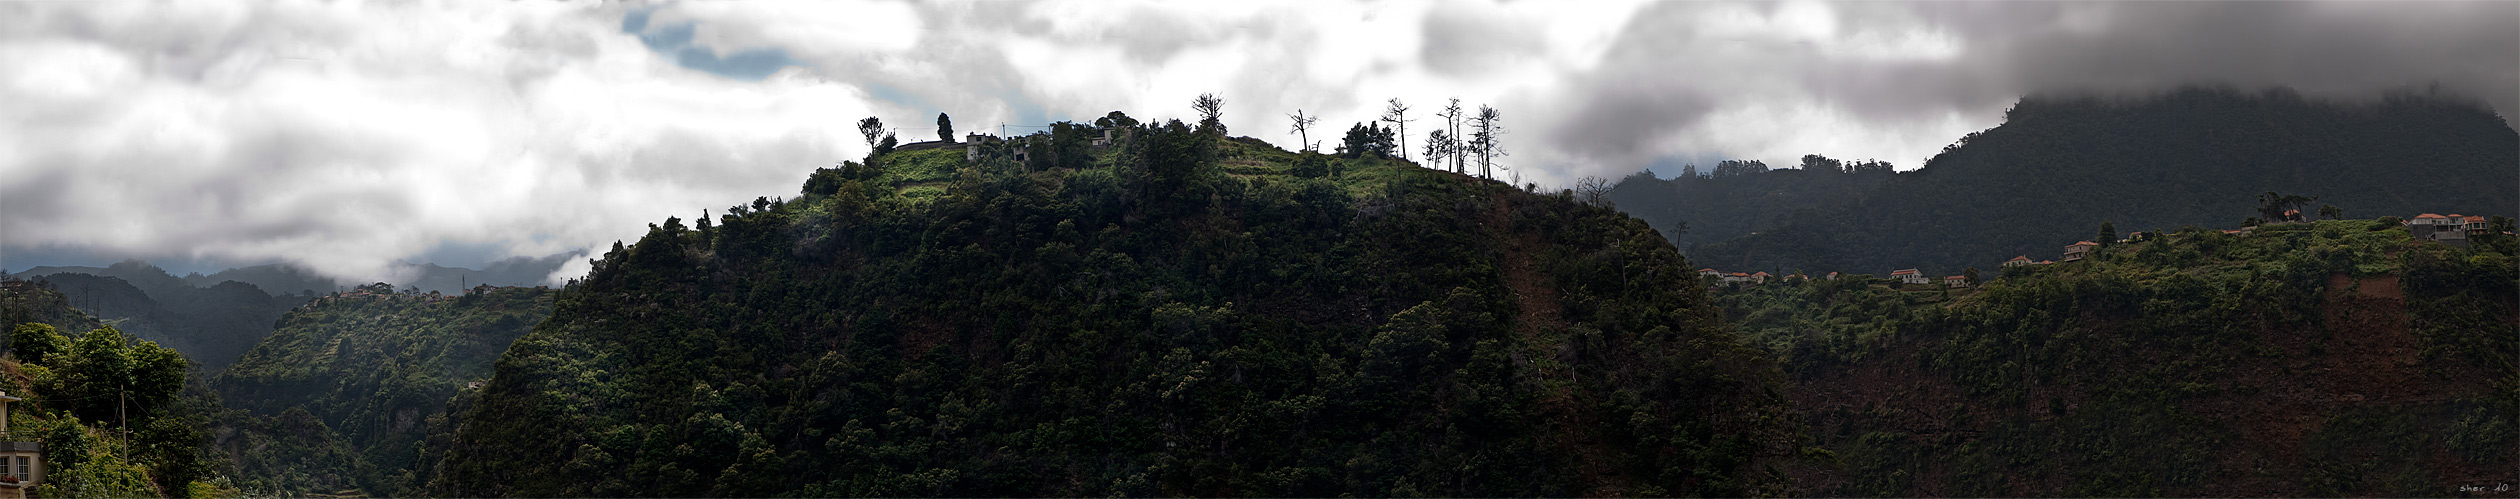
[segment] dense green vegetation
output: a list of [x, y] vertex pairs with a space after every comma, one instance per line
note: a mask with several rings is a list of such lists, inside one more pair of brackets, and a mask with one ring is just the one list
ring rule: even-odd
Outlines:
[[1346, 159], [1303, 154], [1172, 122], [1129, 127], [1115, 149], [1066, 148], [1057, 133], [1022, 143], [1028, 162], [1009, 161], [1016, 143], [987, 144], [989, 160], [966, 165], [959, 149], [902, 151], [814, 173], [797, 200], [760, 199], [692, 227], [668, 218], [635, 244], [615, 246], [561, 293], [552, 317], [512, 345], [462, 419], [428, 492], [462, 496], [1077, 495], [1759, 495], [1783, 493], [1782, 464], [1797, 440], [1773, 366], [1724, 328], [1668, 242], [1641, 223], [1611, 210], [1369, 155]]
[[2094, 260], [2012, 269], [1978, 289], [1900, 288], [1862, 278], [1719, 291], [1714, 298], [1752, 340], [1775, 352], [1796, 384], [1794, 402], [1837, 463], [1796, 470], [1800, 484], [1815, 494], [1893, 496], [2446, 495], [2459, 485], [2492, 484], [2520, 464], [2520, 378], [2511, 347], [2520, 340], [2520, 282], [2513, 238], [2490, 234], [2468, 248], [2413, 240], [2393, 222], [2338, 220], [2264, 226], [2244, 236], [2191, 228], [2105, 249]]
[[460, 296], [402, 294], [381, 283], [353, 293], [323, 297], [280, 318], [276, 331], [211, 383], [231, 412], [219, 418], [219, 440], [212, 446], [234, 461], [238, 487], [257, 492], [416, 496], [432, 468], [431, 451], [422, 443], [432, 430], [445, 434], [446, 407], [469, 384], [488, 379], [493, 362], [513, 340], [550, 315], [551, 291], [533, 288], [483, 288]]
[[2266, 191], [2318, 197], [2302, 211], [2331, 204], [2350, 217], [2409, 216], [2423, 212], [2508, 215], [2520, 202], [2520, 136], [2489, 109], [2469, 101], [2427, 94], [2401, 94], [2371, 103], [2341, 104], [2309, 100], [2284, 90], [2249, 93], [2226, 89], [2191, 88], [2142, 99], [2117, 100], [2077, 97], [2031, 97], [2011, 108], [2003, 125], [1963, 138], [1917, 170], [1890, 175], [1813, 169], [1772, 171], [1693, 180], [1632, 178], [1612, 194], [1618, 205], [1663, 230], [1684, 219], [1693, 234], [1687, 255], [1706, 265], [1726, 269], [1837, 271], [1881, 274], [1891, 269], [1920, 268], [1944, 276], [1971, 266], [1986, 268], [2018, 254], [2053, 260], [2065, 244], [2093, 238], [2092, 228], [2111, 221], [2124, 230], [2163, 230], [2182, 226], [2239, 227]]
[[[21, 281], [0, 282], [0, 303], [10, 304], [8, 357], [0, 359], [1, 385], [26, 400], [9, 405], [11, 438], [39, 442], [43, 451], [44, 479], [32, 493], [47, 497], [194, 497], [221, 493], [214, 475], [216, 463], [201, 454], [206, 417], [215, 403], [186, 391], [190, 362], [174, 350], [100, 326], [73, 336], [54, 324], [98, 324], [70, 307], [59, 292]], [[50, 321], [20, 321], [25, 318], [55, 318]]]

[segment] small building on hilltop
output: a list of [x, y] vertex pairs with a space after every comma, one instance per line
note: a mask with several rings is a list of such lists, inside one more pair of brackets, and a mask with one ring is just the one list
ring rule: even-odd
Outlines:
[[2091, 241], [2081, 241], [2067, 246], [2064, 250], [2064, 256], [2063, 261], [2070, 262], [2079, 260], [2088, 256], [2090, 252], [2097, 248], [2098, 244]]
[[1719, 278], [1723, 277], [1726, 273], [1710, 268], [1702, 268], [1697, 271], [1697, 274], [1702, 277], [1710, 277]]
[[1917, 269], [1902, 269], [1891, 272], [1890, 278], [1905, 284], [1921, 285], [1930, 283], [1929, 279], [1924, 277]]
[[1947, 287], [1954, 288], [1965, 288], [1970, 286], [1965, 275], [1955, 275], [1953, 276], [1948, 276], [1943, 279]]
[[1764, 284], [1772, 275], [1762, 271], [1749, 275], [1750, 281], [1756, 284]]
[[2415, 239], [2437, 241], [2456, 244], [2464, 244], [2468, 232], [2465, 228], [2465, 216], [2454, 214], [2447, 216], [2431, 213], [2424, 213], [2404, 222], [2408, 231]]
[[1751, 278], [1749, 274], [1737, 272], [1733, 272], [1723, 277], [1723, 283], [1736, 283], [1749, 281]]
[[2002, 263], [2000, 267], [2007, 268], [2034, 265], [2035, 262], [2023, 255]]

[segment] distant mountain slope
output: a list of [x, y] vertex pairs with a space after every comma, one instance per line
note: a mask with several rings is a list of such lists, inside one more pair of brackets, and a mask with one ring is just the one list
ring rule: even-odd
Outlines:
[[[1777, 169], [1755, 174], [1658, 179], [1645, 171], [1620, 179], [1607, 196], [1619, 210], [1641, 219], [1673, 239], [1683, 250], [1697, 245], [1718, 243], [1765, 229], [1781, 222], [1796, 211], [1849, 202], [1872, 193], [1896, 175], [1889, 171], [1846, 172], [1821, 170]], [[1688, 232], [1675, 234], [1676, 223], [1686, 222]]]
[[1644, 224], [1610, 210], [1390, 160], [1307, 157], [1244, 140], [1224, 141], [1175, 123], [1138, 129], [1117, 151], [1096, 151], [1053, 134], [1022, 164], [1002, 159], [966, 166], [957, 150], [898, 152], [879, 167], [817, 171], [798, 200], [761, 199], [693, 227], [669, 218], [633, 245], [608, 250], [588, 277], [563, 289], [554, 316], [509, 348], [438, 468], [430, 493], [460, 496], [1062, 496], [1743, 495], [1783, 493], [1779, 467], [1796, 440], [1770, 365], [1730, 335], [1690, 281], [1688, 263]]
[[1781, 357], [1795, 383], [1791, 396], [1818, 446], [1835, 453], [1835, 465], [1799, 467], [1794, 474], [1806, 492], [1818, 496], [1921, 497], [2206, 496], [2451, 496], [2463, 486], [2491, 488], [2520, 478], [2520, 277], [2520, 240], [2490, 236], [2467, 248], [2413, 240], [2398, 226], [2365, 219], [2268, 226], [2243, 236], [2205, 229], [2103, 249], [2091, 260], [2011, 269], [1978, 289], [1945, 290], [1941, 283], [1904, 289], [1858, 279], [1758, 286], [1713, 294], [1747, 336]]
[[269, 332], [273, 320], [304, 297], [278, 299], [249, 284], [230, 281], [206, 288], [194, 288], [179, 281], [150, 294], [118, 277], [105, 277], [79, 273], [57, 273], [34, 278], [61, 292], [73, 306], [104, 319], [121, 321], [118, 328], [135, 337], [156, 342], [184, 354], [211, 372], [223, 367], [257, 343]]
[[[129, 260], [105, 267], [35, 267], [13, 275], [19, 278], [50, 281], [80, 309], [107, 319], [126, 320], [123, 331], [176, 349], [214, 373], [242, 355], [269, 334], [280, 314], [321, 294], [351, 287], [289, 263], [228, 269], [211, 275], [192, 274], [179, 278], [145, 262]], [[582, 256], [577, 253], [563, 253], [537, 258], [516, 257], [494, 262], [479, 270], [430, 264], [409, 265], [411, 280], [397, 287], [453, 295], [472, 285], [537, 286], [568, 259]]]
[[116, 278], [145, 293], [163, 293], [177, 288], [207, 286], [203, 285], [188, 285], [185, 280], [172, 275], [162, 269], [138, 260], [127, 260], [103, 267], [73, 266], [40, 266], [18, 272], [12, 275], [26, 280], [48, 275], [73, 273]]
[[196, 273], [183, 276], [181, 280], [195, 287], [210, 287], [222, 282], [235, 281], [250, 284], [274, 294], [318, 294], [338, 291], [342, 283], [295, 265], [285, 264], [270, 264], [265, 265], [227, 269], [206, 276]]
[[[184, 287], [207, 288], [229, 281], [251, 284], [276, 297], [291, 295], [305, 296], [340, 291], [370, 283], [342, 281], [290, 263], [261, 265], [226, 269], [209, 275], [194, 273], [178, 277], [146, 262], [127, 260], [105, 267], [71, 266], [44, 266], [27, 269], [10, 275], [29, 279], [53, 274], [76, 273], [119, 278], [161, 300], [170, 292], [181, 292]], [[536, 257], [513, 257], [491, 262], [478, 269], [427, 264], [398, 264], [406, 278], [393, 284], [398, 288], [415, 287], [422, 292], [436, 291], [445, 294], [456, 294], [474, 285], [515, 286], [535, 286], [547, 283], [549, 276], [570, 259], [584, 257], [583, 250]]]
[[[504, 288], [453, 297], [394, 294], [359, 294], [326, 296], [284, 315], [270, 336], [210, 382], [227, 407], [241, 409], [263, 418], [231, 424], [254, 436], [224, 440], [220, 446], [239, 467], [242, 481], [258, 489], [330, 494], [350, 486], [378, 496], [412, 496], [430, 469], [420, 453], [430, 422], [441, 420], [451, 398], [471, 383], [487, 379], [493, 362], [510, 342], [550, 315], [551, 291], [532, 288]], [[294, 458], [322, 452], [328, 445], [337, 441], [348, 462], [324, 464], [292, 462]], [[336, 470], [336, 480], [291, 480], [309, 468]], [[331, 432], [328, 438], [291, 440], [284, 428]], [[262, 442], [279, 442], [278, 448], [257, 448]], [[305, 417], [288, 414], [304, 410]]]
[[1870, 193], [1789, 215], [1783, 224], [1745, 237], [1692, 249], [1694, 259], [1719, 268], [1761, 269], [1780, 268], [1881, 274], [1897, 268], [1919, 268], [1944, 276], [1972, 266], [1986, 270], [2015, 255], [2053, 260], [2067, 243], [2094, 238], [2102, 221], [2112, 221], [2120, 233], [2194, 225], [2233, 228], [2255, 213], [2256, 195], [2269, 191], [2320, 197], [2304, 214], [2330, 203], [2357, 217], [2410, 216], [2422, 212], [2511, 215], [2520, 202], [2520, 136], [2489, 110], [2461, 100], [2404, 94], [2368, 104], [2332, 104], [2306, 100], [2285, 91], [2254, 93], [2193, 87], [2141, 100], [2115, 101], [2090, 98], [2028, 98], [2008, 112], [2005, 124], [1964, 139], [1917, 171], [1903, 172]]

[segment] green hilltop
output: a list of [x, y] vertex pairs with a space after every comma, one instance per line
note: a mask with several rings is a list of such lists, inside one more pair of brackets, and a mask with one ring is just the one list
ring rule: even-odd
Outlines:
[[1115, 148], [1091, 148], [1058, 131], [1021, 142], [983, 144], [983, 161], [966, 162], [963, 148], [909, 150], [814, 173], [797, 199], [761, 199], [690, 227], [670, 218], [635, 243], [605, 252], [589, 275], [562, 290], [553, 317], [513, 344], [460, 427], [428, 491], [442, 495], [750, 496], [779, 495], [1748, 495], [1780, 493], [1795, 437], [1773, 366], [1726, 331], [1689, 279], [1687, 263], [1652, 229], [1609, 209], [1389, 159], [1372, 146], [1341, 156], [1296, 152], [1175, 122], [1127, 128]]

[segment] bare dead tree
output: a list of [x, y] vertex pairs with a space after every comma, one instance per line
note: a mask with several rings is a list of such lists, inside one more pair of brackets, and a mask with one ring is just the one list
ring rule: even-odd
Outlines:
[[1452, 103], [1444, 103], [1444, 113], [1436, 113], [1436, 116], [1444, 116], [1444, 129], [1449, 129], [1444, 135], [1446, 151], [1452, 151], [1452, 154], [1444, 154], [1444, 156], [1452, 156], [1452, 171], [1456, 174], [1468, 174], [1462, 167], [1462, 118], [1468, 118], [1462, 115], [1462, 98], [1452, 98]]
[[1287, 116], [1293, 121], [1292, 133], [1298, 133], [1301, 141], [1299, 148], [1308, 151], [1313, 149], [1308, 137], [1308, 131], [1318, 120], [1318, 116], [1305, 116], [1300, 109], [1294, 113]]
[[1597, 176], [1585, 176], [1578, 180], [1575, 189], [1580, 201], [1590, 205], [1605, 206], [1608, 194], [1613, 186], [1608, 180]]
[[1393, 98], [1388, 101], [1388, 106], [1381, 120], [1385, 122], [1393, 123], [1395, 135], [1399, 139], [1398, 149], [1402, 156], [1404, 161], [1408, 160], [1408, 149], [1405, 142], [1407, 134], [1405, 128], [1406, 123], [1413, 120], [1406, 118], [1405, 114], [1410, 108], [1403, 103], [1399, 98]]

